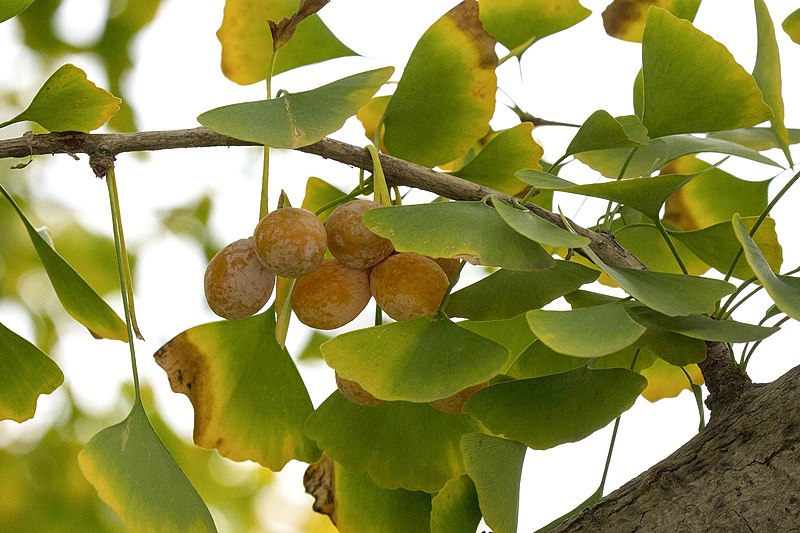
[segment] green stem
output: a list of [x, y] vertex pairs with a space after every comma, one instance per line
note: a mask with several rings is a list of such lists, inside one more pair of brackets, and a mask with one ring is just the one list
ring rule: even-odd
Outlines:
[[[749, 232], [750, 236], [753, 237], [755, 233], [777, 203], [800, 178], [800, 171], [795, 174], [777, 194], [760, 215]], [[740, 247], [729, 268], [724, 278], [725, 282], [729, 280], [743, 253], [743, 249]]]
[[657, 216], [654, 222], [658, 230], [667, 244], [672, 254], [679, 266], [684, 275], [688, 275], [688, 271], [685, 266], [674, 244], [661, 221]]
[[[622, 180], [624, 176], [627, 169], [631, 161], [635, 154], [638, 150], [639, 146], [637, 145], [632, 147], [622, 165], [616, 179], [617, 181]], [[607, 207], [604, 219], [606, 228], [610, 227], [611, 221], [611, 209], [613, 202], [609, 201]]]
[[[269, 196], [268, 192], [269, 182], [270, 151], [269, 146], [265, 145], [263, 149], [263, 163], [262, 168], [261, 191], [259, 214], [259, 220], [265, 216], [269, 211]], [[266, 97], [268, 100], [272, 98], [272, 79], [278, 50], [273, 45], [273, 52], [265, 79], [266, 85]]]
[[[750, 359], [752, 356], [755, 350], [764, 340], [760, 340], [755, 342], [751, 348], [746, 356], [743, 356], [743, 359], [740, 365], [740, 371], [744, 374]], [[786, 316], [774, 324], [774, 327], [780, 326], [787, 321], [791, 319], [791, 317]]]
[[553, 170], [557, 168], [569, 155], [565, 154], [562, 156], [552, 164], [551, 165], [546, 172], [552, 174]]
[[388, 206], [391, 205], [391, 200], [384, 173], [381, 164], [378, 150], [375, 145], [368, 145], [366, 148], [370, 154], [373, 165], [373, 184], [375, 195], [375, 201], [384, 206]]
[[680, 367], [690, 384], [690, 387], [694, 395], [698, 409], [700, 420], [699, 424], [698, 431], [702, 431], [705, 426], [705, 416], [702, 400], [702, 389], [698, 385], [694, 383], [687, 371], [682, 367]]
[[364, 180], [363, 184], [347, 194], [327, 203], [315, 211], [315, 215], [319, 216], [321, 214], [346, 202], [354, 198], [363, 194], [368, 194], [372, 187], [372, 179], [370, 178]]
[[141, 403], [141, 395], [134, 343], [133, 322], [133, 293], [128, 258], [124, 240], [121, 215], [114, 166], [108, 169], [106, 178], [112, 215], [112, 223], [117, 261], [117, 265], [121, 288], [121, 292], [126, 321], [135, 395], [135, 401]]
[[[616, 418], [608, 451], [600, 484], [597, 492], [602, 496], [608, 473], [619, 425], [621, 420], [621, 415]], [[641, 349], [637, 348], [632, 359], [629, 369], [634, 370]]]
[[[728, 298], [719, 310], [715, 312], [715, 316], [720, 320], [728, 318], [738, 304], [728, 311], [728, 308], [739, 294], [749, 285], [757, 281], [757, 277], [751, 277], [743, 281], [743, 282]], [[751, 294], [746, 297], [753, 296]]]
[[532, 36], [527, 40], [509, 51], [509, 53], [498, 61], [498, 66], [502, 65], [505, 62], [510, 59], [518, 56], [525, 52], [529, 48], [537, 41], [537, 36]]

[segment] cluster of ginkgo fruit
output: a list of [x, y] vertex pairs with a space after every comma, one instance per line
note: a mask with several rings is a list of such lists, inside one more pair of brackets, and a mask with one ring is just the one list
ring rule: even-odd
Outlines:
[[[371, 232], [361, 221], [363, 213], [382, 206], [376, 202], [358, 199], [343, 203], [333, 210], [324, 225], [315, 214], [305, 209], [288, 207], [272, 211], [260, 220], [252, 237], [235, 241], [218, 252], [209, 263], [204, 280], [206, 299], [213, 312], [226, 319], [241, 319], [258, 312], [271, 297], [277, 276], [296, 279], [291, 298], [292, 309], [299, 320], [310, 327], [327, 330], [344, 326], [358, 316], [372, 297], [386, 314], [396, 320], [406, 320], [436, 313], [449, 285], [449, 279], [458, 265], [458, 259], [434, 259], [411, 252], [396, 253], [390, 241]], [[330, 250], [333, 259], [325, 259], [325, 250]]]

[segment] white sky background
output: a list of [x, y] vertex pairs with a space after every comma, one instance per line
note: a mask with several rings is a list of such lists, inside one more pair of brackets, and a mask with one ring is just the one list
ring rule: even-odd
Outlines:
[[[140, 377], [155, 389], [158, 408], [180, 435], [191, 441], [192, 410], [187, 398], [171, 392], [165, 375], [150, 357], [163, 343], [186, 328], [216, 319], [205, 304], [201, 285], [205, 262], [200, 250], [189, 241], [168, 234], [157, 226], [158, 211], [187, 204], [211, 190], [214, 197], [213, 230], [221, 245], [250, 234], [257, 221], [260, 174], [260, 149], [240, 147], [165, 151], [143, 158], [125, 154], [118, 157], [117, 171], [128, 243], [141, 248], [136, 276], [137, 312], [147, 342], [137, 344]], [[153, 24], [142, 32], [135, 44], [135, 67], [127, 79], [128, 93], [142, 130], [197, 127], [196, 115], [220, 105], [264, 98], [263, 83], [241, 88], [223, 77], [219, 68], [220, 47], [215, 35], [221, 21], [224, 1], [166, 0]], [[542, 118], [579, 123], [598, 108], [617, 115], [632, 113], [632, 83], [640, 64], [640, 45], [609, 38], [603, 31], [600, 14], [609, 0], [582, 0], [594, 14], [580, 25], [535, 44], [520, 63], [511, 60], [499, 69], [499, 84], [525, 110]], [[387, 65], [402, 67], [420, 35], [457, 1], [404, 2], [335, 0], [322, 11], [322, 17], [340, 40], [364, 56], [305, 67], [276, 77], [272, 89], [305, 90], [351, 74]], [[544, 452], [529, 452], [526, 459], [520, 510], [520, 531], [531, 531], [572, 508], [595, 490], [601, 475], [611, 431], [610, 426], [583, 441]], [[652, 404], [641, 398], [622, 420], [605, 492], [611, 491], [672, 452], [696, 433], [698, 417], [693, 396], [686, 391], [677, 398]], [[120, 385], [131, 380], [127, 347], [120, 343], [92, 341], [78, 324], [65, 327], [56, 357], [81, 407], [100, 413], [116, 405]], [[92, 176], [86, 164], [61, 156], [39, 159], [11, 179], [29, 180], [39, 196], [69, 205], [90, 228], [111, 235], [106, 187]], [[756, 38], [752, 1], [704, 0], [694, 24], [727, 46], [748, 72], [753, 68]], [[301, 202], [306, 178], [314, 174], [349, 190], [357, 182], [358, 170], [298, 152], [272, 151], [271, 204], [283, 188], [296, 206]], [[49, 75], [20, 45], [20, 31], [13, 21], [0, 25], [0, 84], [22, 86], [31, 97]], [[780, 30], [780, 23], [797, 4], [768, 0], [781, 50], [787, 126], [800, 126], [800, 80], [796, 75], [800, 49]], [[790, 321], [781, 333], [763, 343], [747, 369], [755, 381], [771, 381], [800, 362], [795, 350], [798, 328]], [[310, 498], [302, 494], [301, 477], [305, 465], [291, 463], [280, 478], [287, 491], [265, 495], [264, 523], [274, 530], [293, 531], [291, 504], [310, 508]], [[22, 424], [0, 422], [0, 444], [37, 435], [59, 411], [64, 395], [60, 391], [40, 399], [36, 419]], [[774, 213], [784, 249], [785, 269], [800, 265], [800, 247], [794, 232], [799, 193], [790, 191]], [[105, 0], [69, 0], [64, 3], [63, 30], [75, 40], [93, 32], [92, 12], [104, 20]], [[316, 406], [334, 389], [333, 372], [322, 364], [300, 366]], [[533, 131], [550, 161], [559, 157], [576, 130], [542, 127]], [[731, 159], [722, 167], [743, 179], [762, 180], [773, 176], [775, 169]], [[16, 310], [0, 305], [0, 320], [30, 339], [31, 328]], [[102, 70], [90, 57], [78, 56], [63, 59], [82, 67], [99, 86], [107, 86]], [[358, 122], [353, 118], [334, 137], [360, 146], [368, 143]], [[563, 176], [592, 183], [597, 175], [576, 162], [564, 168]], [[290, 330], [288, 349], [301, 347], [309, 331], [295, 320]], [[516, 125], [516, 116], [500, 108], [491, 125], [497, 129]], [[582, 200], [563, 195], [556, 200], [568, 216], [575, 215]], [[577, 220], [589, 226], [596, 218], [591, 201], [577, 213]], [[19, 135], [31, 127], [25, 123], [0, 131], [3, 138]], [[772, 183], [772, 195], [791, 177], [784, 172]], [[371, 326], [371, 305], [356, 323], [361, 327]], [[757, 313], [737, 317], [756, 322], [767, 305], [762, 300]], [[779, 152], [767, 154], [782, 163]], [[31, 300], [42, 294], [31, 290]]]

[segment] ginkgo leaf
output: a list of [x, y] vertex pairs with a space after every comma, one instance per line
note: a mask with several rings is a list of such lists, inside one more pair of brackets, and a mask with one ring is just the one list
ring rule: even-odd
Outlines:
[[445, 414], [426, 404], [403, 402], [385, 402], [373, 407], [360, 406], [348, 401], [337, 390], [311, 414], [306, 425], [306, 432], [327, 455], [353, 472], [366, 472], [378, 486], [390, 489], [400, 488], [430, 492], [437, 492], [451, 479], [465, 473], [460, 447], [460, 438], [464, 433], [481, 432], [480, 424], [468, 416]]
[[647, 386], [642, 393], [643, 397], [652, 403], [662, 399], [677, 397], [683, 390], [691, 390], [691, 384], [682, 370], [687, 372], [695, 384], [700, 385], [704, 383], [702, 372], [696, 364], [688, 365], [684, 369], [659, 359], [650, 367], [642, 371], [642, 375], [647, 379]]
[[583, 185], [579, 185], [560, 178], [556, 181], [551, 178], [546, 178], [540, 173], [534, 174], [524, 169], [516, 173], [520, 179], [535, 187], [607, 199], [635, 209], [652, 219], [656, 219], [665, 201], [677, 190], [695, 178], [698, 174], [668, 174], [629, 180], [621, 180]]
[[64, 375], [56, 363], [35, 346], [0, 323], [0, 373], [0, 420], [11, 420], [22, 422], [34, 416], [38, 397], [43, 394], [50, 394], [63, 383]]
[[278, 148], [296, 148], [312, 144], [341, 128], [345, 121], [359, 110], [389, 78], [394, 70], [391, 66], [379, 69], [355, 74], [309, 91], [287, 94], [274, 99], [228, 105], [205, 112], [197, 118], [201, 124], [221, 134]]
[[101, 499], [118, 513], [126, 527], [132, 532], [177, 531], [216, 532], [215, 524], [205, 504], [189, 480], [156, 434], [140, 402], [136, 401], [130, 413], [126, 419], [101, 431], [92, 438], [78, 455], [78, 461], [83, 474], [96, 489]]
[[449, 481], [431, 500], [431, 514], [430, 527], [431, 533], [472, 532], [477, 530], [482, 516], [474, 483], [466, 474]]
[[[222, 46], [222, 71], [225, 76], [240, 85], [248, 85], [265, 79], [273, 58], [273, 44], [269, 21], [277, 21], [293, 15], [299, 7], [300, 0], [226, 0], [222, 23], [216, 35]], [[281, 47], [276, 57], [273, 75], [301, 66], [349, 55], [356, 54], [337, 39], [317, 15], [313, 15], [297, 26], [295, 33], [287, 44]]]
[[603, 24], [607, 34], [613, 37], [632, 42], [641, 42], [648, 11], [651, 6], [656, 6], [667, 10], [676, 16], [691, 21], [693, 21], [702, 0], [615, 0], [608, 5], [602, 14]]
[[67, 313], [84, 326], [96, 337], [127, 341], [127, 330], [125, 324], [116, 313], [58, 253], [51, 245], [34, 227], [21, 209], [6, 190], [0, 185], [0, 193], [9, 201], [23, 223], [58, 298]]
[[677, 159], [664, 168], [664, 172], [675, 173], [700, 173], [697, 177], [674, 193], [666, 202], [663, 221], [685, 232], [709, 227], [722, 222], [729, 222], [734, 213], [738, 212], [744, 217], [758, 216], [766, 209], [768, 201], [768, 189], [772, 180], [750, 181], [738, 178], [695, 157], [686, 157]]
[[796, 278], [776, 275], [771, 268], [767, 260], [756, 244], [746, 228], [741, 217], [737, 213], [732, 220], [733, 228], [737, 238], [741, 244], [747, 261], [761, 284], [779, 308], [785, 313], [796, 320], [800, 320], [800, 284]]
[[586, 247], [584, 251], [592, 261], [614, 280], [622, 289], [645, 305], [668, 316], [681, 316], [710, 313], [722, 297], [733, 292], [736, 288], [729, 283], [719, 280], [708, 278], [611, 266], [603, 262], [590, 248]]
[[566, 150], [565, 156], [588, 151], [642, 146], [648, 144], [650, 140], [647, 135], [647, 131], [637, 116], [630, 116], [615, 118], [605, 111], [600, 110], [590, 115], [576, 133]]
[[517, 533], [521, 474], [526, 450], [525, 445], [515, 441], [478, 433], [471, 433], [461, 436], [461, 447], [467, 472], [474, 484], [482, 513], [487, 524], [496, 533]]
[[463, 317], [473, 320], [494, 320], [510, 318], [532, 309], [538, 309], [559, 297], [595, 280], [598, 275], [597, 271], [571, 262], [556, 260], [553, 268], [548, 270], [525, 272], [502, 269], [450, 295], [446, 311], [449, 316]]
[[754, 0], [758, 35], [756, 60], [753, 72], [753, 76], [761, 91], [765, 101], [772, 110], [771, 127], [790, 165], [793, 166], [791, 155], [789, 151], [789, 138], [788, 131], [784, 123], [784, 105], [782, 91], [782, 83], [779, 51], [773, 23], [766, 5], [763, 0]]
[[122, 100], [97, 86], [87, 79], [85, 72], [72, 64], [65, 64], [54, 73], [38, 91], [28, 108], [13, 118], [0, 124], [0, 128], [22, 121], [33, 121], [50, 131], [75, 131], [88, 132], [100, 127], [119, 110]]
[[[365, 131], [365, 135], [369, 141], [374, 143], [376, 131], [391, 98], [389, 95], [374, 97], [357, 112], [356, 117], [361, 123]], [[383, 138], [386, 130], [382, 127], [379, 141], [381, 151], [386, 152], [386, 148], [383, 142]]]
[[[623, 177], [630, 178], [650, 175], [670, 162], [685, 155], [700, 153], [716, 153], [732, 155], [776, 167], [781, 166], [750, 147], [714, 137], [703, 138], [687, 134], [665, 136], [651, 141], [648, 145], [638, 149], [629, 162]], [[616, 179], [619, 175], [622, 166], [631, 153], [629, 148], [581, 152], [574, 157], [607, 177]]]
[[464, 389], [487, 381], [502, 371], [509, 363], [509, 351], [501, 345], [459, 326], [444, 318], [424, 317], [344, 333], [325, 343], [320, 348], [326, 361], [342, 378], [359, 383], [367, 392], [380, 399], [428, 402], [448, 397]]
[[797, 9], [785, 18], [782, 24], [782, 27], [786, 34], [796, 43], [800, 44], [800, 9]]
[[636, 372], [619, 368], [597, 370], [577, 369], [542, 377], [511, 381], [495, 384], [475, 393], [465, 404], [464, 412], [475, 418], [494, 434], [518, 441], [534, 449], [548, 449], [561, 444], [580, 440], [606, 425], [632, 406], [636, 399], [646, 386], [646, 379]]
[[[726, 273], [739, 252], [741, 246], [734, 233], [730, 223], [726, 221], [698, 230], [686, 232], [671, 232], [672, 236], [686, 246], [699, 258], [722, 273]], [[775, 228], [775, 220], [767, 216], [762, 222], [754, 238], [755, 242], [766, 258], [768, 263], [773, 270], [779, 270], [783, 260], [782, 248], [779, 242]], [[732, 273], [734, 277], [744, 280], [754, 275], [753, 271], [745, 261], [738, 261]], [[758, 218], [754, 216], [741, 219], [748, 231], [753, 227]]]
[[471, 263], [525, 271], [548, 269], [554, 265], [554, 260], [542, 247], [516, 232], [505, 223], [495, 210], [480, 202], [458, 201], [391, 207], [368, 211], [362, 218], [366, 226], [375, 233], [392, 241], [397, 252], [411, 251], [432, 257], [454, 257], [466, 260]]
[[194, 406], [194, 443], [205, 448], [216, 448], [220, 455], [237, 461], [251, 460], [278, 471], [291, 459], [312, 462], [318, 458], [319, 452], [303, 433], [303, 423], [313, 409], [307, 390], [288, 352], [278, 346], [274, 336], [275, 324], [274, 312], [271, 308], [262, 314], [240, 320], [214, 322], [190, 328], [169, 341], [157, 351], [154, 357], [167, 374], [173, 391], [187, 395]]
[[35, 0], [5, 0], [0, 6], [0, 23], [12, 18], [26, 9]]
[[455, 159], [464, 153], [489, 130], [489, 121], [494, 113], [497, 84], [495, 71], [498, 61], [494, 48], [496, 42], [483, 28], [478, 17], [478, 3], [474, 0], [463, 0], [434, 23], [423, 35], [412, 52], [395, 92], [388, 104], [384, 117], [384, 143], [389, 154], [429, 167]]
[[516, 126], [499, 132], [477, 155], [461, 168], [451, 173], [467, 180], [513, 196], [519, 194], [527, 187], [517, 179], [514, 174], [518, 170], [524, 168], [536, 168], [541, 169], [539, 162], [543, 154], [543, 149], [531, 137], [533, 125], [529, 123], [522, 123]]
[[663, 9], [654, 7], [649, 10], [642, 42], [644, 106], [642, 120], [652, 138], [673, 134], [718, 131], [753, 126], [772, 117], [772, 111], [764, 101], [756, 81], [734, 59], [728, 50], [721, 44], [697, 29], [688, 21], [676, 17]]
[[[346, 193], [322, 179], [311, 176], [306, 182], [305, 193], [301, 207], [312, 212], [315, 212], [325, 206], [343, 197]], [[318, 214], [318, 217], [322, 223], [326, 220], [335, 206], [332, 206], [325, 211]]]
[[[589, 239], [560, 228], [541, 218], [530, 210], [523, 208], [517, 208], [510, 206], [496, 196], [492, 196], [492, 205], [506, 224], [519, 233], [535, 242], [545, 245], [561, 248], [575, 248], [584, 246], [589, 244]], [[526, 172], [541, 172], [531, 169], [527, 169]]]
[[509, 361], [515, 360], [536, 338], [530, 329], [524, 313], [512, 318], [501, 320], [467, 320], [456, 323], [457, 325], [484, 337], [508, 349], [510, 353]]
[[[623, 247], [634, 255], [651, 270], [659, 272], [683, 273], [668, 245], [655, 225], [648, 223], [636, 223], [614, 229], [615, 240]], [[701, 260], [679, 240], [673, 239], [673, 245], [681, 258], [688, 273], [694, 275], [702, 275], [711, 267]]]
[[781, 329], [777, 327], [766, 327], [743, 323], [731, 320], [717, 320], [705, 315], [694, 315], [679, 317], [670, 317], [644, 307], [628, 307], [628, 313], [638, 322], [648, 327], [654, 327], [679, 333], [692, 338], [719, 342], [734, 343], [751, 342], [765, 339]]
[[399, 489], [392, 490], [379, 487], [365, 474], [356, 474], [336, 463], [335, 470], [336, 523], [339, 533], [362, 533], [366, 532], [385, 533], [405, 533], [412, 531], [423, 533], [428, 532], [431, 510], [431, 495], [424, 492]]
[[315, 500], [313, 507], [314, 511], [327, 515], [340, 533], [405, 533], [409, 530], [422, 533], [428, 533], [432, 502], [431, 494], [400, 489], [392, 490], [379, 487], [372, 482], [368, 475], [356, 473], [333, 461], [330, 457], [325, 456], [319, 461], [309, 466], [304, 475], [303, 482], [305, 489]]
[[[742, 128], [720, 132], [713, 132], [707, 135], [710, 138], [721, 139], [748, 147], [755, 150], [763, 151], [780, 147], [780, 143], [772, 129], [765, 127], [754, 127], [750, 128]], [[789, 128], [788, 131], [789, 144], [795, 144], [800, 143], [800, 129]]]
[[480, 18], [487, 30], [502, 44], [511, 51], [533, 38], [540, 40], [548, 36], [566, 29], [586, 19], [592, 12], [575, 0], [482, 0], [480, 6]]
[[[539, 340], [555, 351], [567, 355], [590, 358], [603, 356], [623, 349], [631, 345], [645, 332], [645, 328], [630, 318], [622, 304], [613, 303], [605, 305], [575, 309], [566, 311], [544, 310], [529, 311], [526, 315], [531, 329]], [[597, 331], [602, 331], [603, 335], [598, 335]]]

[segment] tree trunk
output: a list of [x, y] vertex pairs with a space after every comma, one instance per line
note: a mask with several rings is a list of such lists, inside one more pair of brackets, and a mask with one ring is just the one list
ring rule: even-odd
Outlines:
[[800, 532], [800, 391], [800, 366], [770, 384], [748, 384], [737, 399], [714, 408], [709, 426], [669, 457], [555, 529], [560, 532], [709, 532]]

